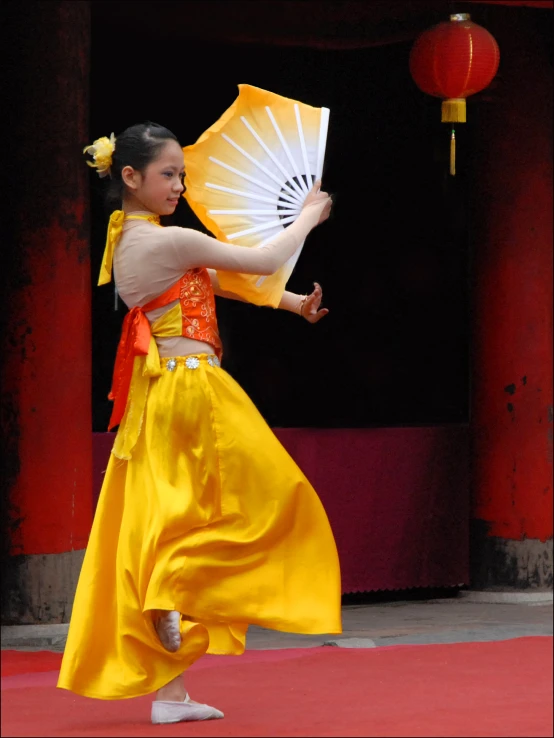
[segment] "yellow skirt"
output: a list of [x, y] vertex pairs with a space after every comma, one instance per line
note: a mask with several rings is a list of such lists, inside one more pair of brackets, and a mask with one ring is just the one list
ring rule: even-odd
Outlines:
[[[280, 631], [308, 634], [341, 633], [341, 594], [338, 555], [327, 516], [314, 490], [239, 385], [206, 354], [191, 362], [191, 357], [162, 361], [162, 376], [151, 380], [140, 435], [129, 462], [111, 455], [78, 584], [58, 686], [82, 695], [104, 699], [130, 698], [152, 693], [183, 672], [203, 654], [242, 654], [249, 623]], [[181, 611], [182, 646], [175, 654], [165, 651], [157, 636], [150, 611], [159, 609]]]

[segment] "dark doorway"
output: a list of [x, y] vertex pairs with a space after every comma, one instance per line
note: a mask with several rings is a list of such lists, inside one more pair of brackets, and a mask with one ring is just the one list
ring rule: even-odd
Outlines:
[[[329, 106], [331, 115], [324, 187], [337, 196], [332, 220], [311, 235], [289, 284], [292, 291], [307, 292], [315, 279], [321, 283], [330, 315], [315, 327], [288, 313], [222, 300], [218, 304], [220, 327], [225, 346], [224, 367], [239, 381], [272, 426], [353, 427], [467, 422], [468, 418], [468, 225], [465, 206], [469, 127], [458, 132], [458, 176], [448, 176], [448, 129], [440, 123], [440, 101], [422, 95], [409, 77], [408, 60], [411, 42], [337, 51], [264, 45], [207, 43], [122, 34], [93, 14], [91, 100], [91, 138], [120, 132], [129, 125], [149, 118], [175, 131], [183, 146], [192, 143], [236, 99], [238, 83], [248, 83], [317, 106]], [[95, 431], [105, 430], [110, 411], [107, 396], [124, 307], [114, 312], [112, 287], [93, 289], [93, 410]], [[98, 273], [108, 215], [103, 204], [101, 183], [92, 175], [92, 263], [94, 284]], [[183, 199], [172, 222], [186, 227], [201, 227]]]

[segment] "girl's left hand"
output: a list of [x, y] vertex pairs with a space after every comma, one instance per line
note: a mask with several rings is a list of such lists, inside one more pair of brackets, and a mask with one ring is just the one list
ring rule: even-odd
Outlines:
[[322, 288], [318, 283], [314, 283], [314, 289], [312, 293], [306, 297], [306, 299], [302, 307], [301, 314], [307, 321], [313, 324], [317, 323], [322, 318], [329, 313], [329, 310], [325, 308], [320, 308], [322, 297]]

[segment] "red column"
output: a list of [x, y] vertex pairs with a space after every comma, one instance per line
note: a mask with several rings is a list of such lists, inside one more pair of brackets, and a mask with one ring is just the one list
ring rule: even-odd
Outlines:
[[7, 316], [2, 349], [2, 422], [9, 441], [6, 455], [9, 470], [10, 552], [4, 619], [13, 622], [64, 621], [69, 616], [76, 577], [92, 521], [91, 379], [91, 334], [88, 199], [88, 178], [81, 151], [88, 141], [88, 117], [90, 22], [89, 2], [10, 3], [5, 30], [9, 61], [9, 105], [18, 127], [4, 143], [8, 160], [12, 210], [5, 277], [7, 292], [2, 302]]
[[476, 130], [473, 205], [473, 380], [472, 403], [473, 459], [473, 507], [472, 586], [550, 587], [552, 583], [552, 137], [552, 71], [544, 36], [538, 27], [542, 15], [533, 10], [491, 12], [488, 28], [497, 39], [501, 52], [501, 67], [489, 103], [480, 103]]

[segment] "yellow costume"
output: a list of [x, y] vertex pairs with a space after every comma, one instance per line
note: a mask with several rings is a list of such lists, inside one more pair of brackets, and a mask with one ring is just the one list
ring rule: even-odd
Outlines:
[[[125, 452], [111, 455], [100, 497], [77, 589], [58, 686], [86, 696], [107, 699], [129, 698], [151, 693], [175, 678], [206, 652], [238, 655], [244, 651], [247, 626], [253, 624], [281, 631], [310, 634], [341, 632], [339, 566], [335, 544], [325, 511], [310, 483], [285, 451], [246, 394], [220, 366], [216, 353], [160, 359], [154, 340], [147, 342], [144, 336], [132, 345], [132, 370], [125, 410], [114, 445]], [[153, 610], [181, 611], [182, 646], [174, 654], [163, 649], [152, 621]], [[152, 336], [167, 335], [170, 323], [186, 335], [188, 294], [180, 297], [181, 320], [152, 323]], [[188, 303], [191, 310], [198, 309], [201, 299], [194, 289], [196, 300]], [[204, 308], [213, 302], [213, 294], [202, 297]]]

